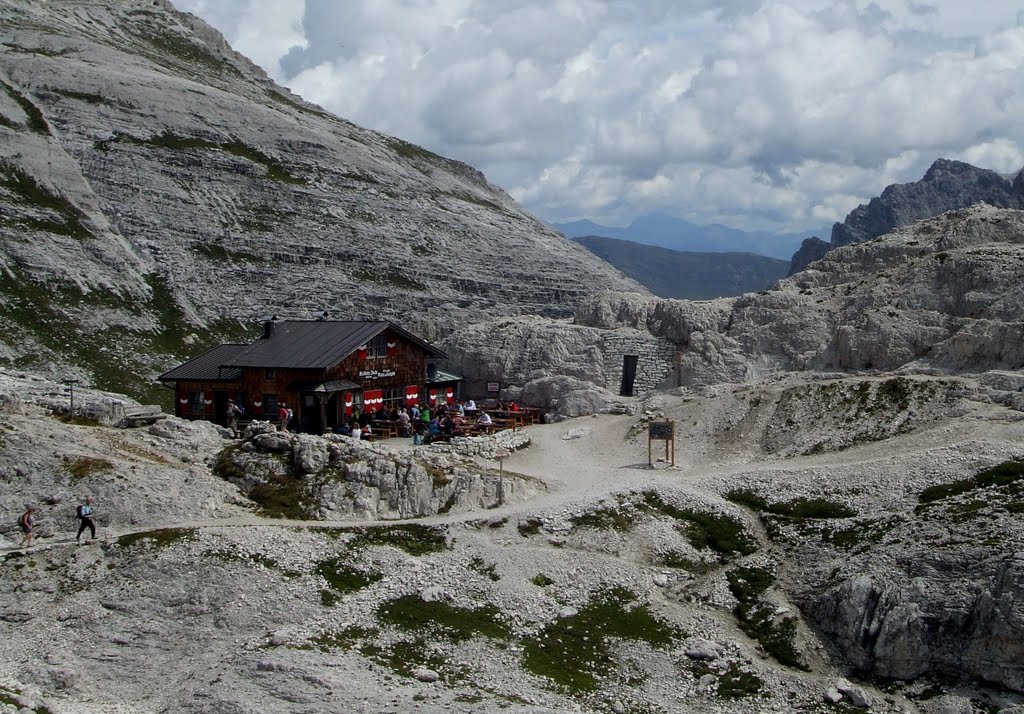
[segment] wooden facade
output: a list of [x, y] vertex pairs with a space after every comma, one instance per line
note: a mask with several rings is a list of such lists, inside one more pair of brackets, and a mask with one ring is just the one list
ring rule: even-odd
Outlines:
[[313, 433], [329, 432], [363, 410], [427, 404], [431, 390], [435, 392], [437, 401], [455, 401], [457, 384], [439, 390], [431, 383], [428, 390], [428, 373], [434, 373], [433, 361], [444, 358], [445, 354], [395, 325], [387, 322], [342, 323], [321, 321], [278, 323], [294, 334], [276, 335], [270, 325], [262, 339], [251, 345], [223, 345], [161, 376], [160, 380], [175, 387], [175, 415], [187, 419], [203, 419], [226, 425], [226, 401], [231, 398], [245, 410], [242, 420], [258, 419], [276, 422], [279, 405], [284, 404], [295, 414], [289, 429]]

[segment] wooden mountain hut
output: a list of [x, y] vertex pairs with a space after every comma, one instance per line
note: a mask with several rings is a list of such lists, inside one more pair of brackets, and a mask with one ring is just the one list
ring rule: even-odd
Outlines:
[[[218, 346], [157, 378], [175, 390], [175, 415], [188, 419], [203, 419], [225, 424], [228, 398], [245, 409], [243, 419], [263, 419], [276, 422], [279, 405], [285, 405], [295, 413], [291, 429], [314, 433], [329, 431], [363, 410], [427, 404], [431, 392], [437, 400], [455, 401], [459, 377], [438, 372], [435, 361], [447, 358], [447, 354], [390, 321], [271, 320], [264, 323], [264, 335], [250, 345], [227, 344]], [[436, 383], [439, 373], [448, 378], [443, 385]]]

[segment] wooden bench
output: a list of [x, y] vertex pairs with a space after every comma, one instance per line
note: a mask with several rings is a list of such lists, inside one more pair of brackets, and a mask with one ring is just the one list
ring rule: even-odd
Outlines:
[[124, 409], [124, 415], [121, 425], [128, 428], [134, 428], [153, 424], [167, 417], [167, 416], [158, 405], [141, 405], [139, 406], [126, 406]]

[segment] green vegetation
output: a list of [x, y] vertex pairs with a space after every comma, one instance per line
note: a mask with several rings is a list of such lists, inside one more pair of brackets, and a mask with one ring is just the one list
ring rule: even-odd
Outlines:
[[220, 150], [261, 165], [267, 170], [267, 178], [291, 184], [305, 184], [305, 180], [291, 175], [282, 163], [268, 156], [258, 149], [247, 145], [236, 139], [228, 141], [218, 142], [192, 137], [179, 136], [167, 131], [147, 139], [141, 139], [122, 133], [115, 134], [112, 138], [96, 142], [96, 149], [107, 151], [112, 143], [125, 143], [175, 151], [194, 150]]
[[360, 267], [352, 272], [353, 279], [365, 282], [370, 282], [381, 285], [394, 287], [402, 289], [421, 292], [425, 292], [427, 289], [426, 285], [414, 279], [408, 277], [397, 271], [391, 271], [384, 273], [377, 273]]
[[755, 541], [748, 535], [740, 522], [728, 516], [678, 508], [667, 503], [655, 491], [645, 491], [643, 495], [645, 504], [652, 509], [677, 521], [677, 526], [695, 548], [714, 551], [724, 560], [736, 555], [745, 555], [755, 552], [757, 548]]
[[352, 649], [360, 640], [372, 638], [377, 636], [379, 630], [357, 626], [351, 626], [343, 630], [325, 632], [318, 635], [310, 640], [322, 651], [328, 651], [332, 649]]
[[497, 572], [495, 563], [486, 563], [482, 558], [474, 557], [468, 565], [469, 569], [479, 574], [487, 577], [494, 581], [500, 580], [500, 576]]
[[415, 524], [400, 525], [368, 528], [336, 529], [342, 532], [356, 535], [348, 544], [353, 549], [376, 546], [390, 546], [398, 548], [414, 556], [421, 556], [449, 549], [444, 529], [440, 527], [434, 527]]
[[615, 664], [609, 645], [609, 639], [614, 638], [642, 641], [656, 648], [665, 648], [684, 635], [677, 628], [656, 618], [646, 606], [627, 607], [636, 600], [636, 596], [625, 588], [613, 587], [599, 593], [574, 615], [559, 618], [547, 625], [535, 636], [524, 641], [523, 667], [536, 675], [547, 678], [573, 694], [593, 692], [599, 688], [599, 680], [609, 677]]
[[330, 607], [344, 594], [355, 592], [381, 580], [383, 576], [378, 572], [361, 570], [353, 567], [344, 562], [342, 558], [340, 556], [320, 561], [317, 565], [314, 572], [324, 578], [330, 589], [321, 591], [321, 600], [324, 606]]
[[545, 574], [539, 573], [531, 578], [531, 583], [539, 587], [546, 587], [552, 585], [555, 581], [551, 578]]
[[[614, 504], [581, 514], [571, 519], [574, 526], [625, 532], [631, 530], [640, 519], [654, 515], [664, 516], [676, 521], [676, 527], [695, 548], [714, 551], [724, 560], [738, 554], [745, 555], [756, 551], [756, 543], [746, 532], [741, 522], [723, 514], [716, 514], [680, 508], [668, 503], [655, 491], [644, 491], [638, 504]], [[524, 533], [524, 525], [520, 523], [520, 533]]]
[[1, 44], [13, 52], [25, 54], [30, 54], [48, 57], [52, 58], [59, 57], [69, 54], [73, 51], [69, 49], [62, 49], [58, 50], [39, 46], [33, 47], [27, 47], [13, 43], [7, 42]]
[[947, 484], [938, 485], [927, 488], [918, 495], [919, 504], [918, 513], [923, 506], [977, 490], [982, 489], [1015, 485], [1024, 478], [1024, 461], [1007, 461], [989, 469], [982, 471], [970, 478]]
[[386, 143], [397, 155], [407, 159], [425, 161], [436, 164], [446, 162], [446, 159], [417, 145], [395, 138], [387, 138]]
[[766, 652], [783, 665], [806, 671], [808, 670], [795, 646], [796, 621], [793, 617], [776, 618], [774, 606], [763, 600], [763, 595], [774, 583], [774, 576], [763, 568], [749, 567], [738, 567], [726, 573], [730, 590], [739, 603], [733, 611], [742, 630], [749, 636], [759, 642]]
[[256, 254], [244, 251], [237, 251], [229, 249], [218, 243], [199, 243], [197, 242], [190, 245], [190, 249], [195, 253], [207, 259], [220, 262], [235, 262], [266, 263], [270, 261], [266, 258]]
[[579, 528], [592, 528], [598, 530], [606, 530], [627, 531], [631, 530], [641, 513], [632, 509], [627, 510], [613, 505], [576, 516], [571, 519], [573, 526]]
[[19, 105], [26, 115], [28, 119], [28, 126], [32, 131], [46, 136], [50, 135], [49, 127], [40, 109], [30, 100], [19, 92], [12, 86], [1, 80], [0, 84], [13, 101]]
[[[173, 391], [149, 379], [156, 365], [164, 366], [167, 356], [186, 357], [200, 353], [222, 341], [237, 341], [244, 336], [251, 336], [257, 328], [228, 320], [218, 321], [200, 333], [188, 349], [183, 346], [191, 330], [165, 279], [151, 274], [147, 279], [152, 292], [144, 301], [100, 288], [86, 290], [71, 281], [54, 278], [39, 282], [16, 264], [10, 264], [0, 275], [0, 319], [4, 319], [12, 340], [33, 346], [33, 352], [22, 358], [1, 361], [6, 365], [26, 369], [40, 367], [52, 361], [55, 355], [89, 369], [96, 388], [127, 394], [144, 403], [160, 404], [165, 410], [173, 410]], [[79, 313], [96, 308], [152, 317], [158, 325], [151, 331], [138, 332], [119, 327], [101, 329], [85, 327]]]
[[527, 518], [527, 519], [518, 523], [517, 530], [522, 537], [528, 537], [539, 533], [543, 524], [541, 520], [536, 518]]
[[9, 161], [0, 160], [0, 188], [9, 193], [16, 204], [38, 210], [44, 210], [56, 217], [20, 216], [5, 216], [0, 219], [4, 225], [15, 225], [83, 240], [94, 237], [83, 223], [85, 215], [72, 203], [62, 196], [54, 193], [40, 184], [30, 175]]
[[48, 90], [69, 98], [76, 99], [91, 104], [99, 104], [113, 106], [114, 103], [101, 95], [93, 93], [82, 92], [64, 88], [57, 88], [47, 87]]
[[498, 204], [490, 200], [462, 191], [449, 191], [444, 194], [462, 201], [478, 205], [494, 211], [504, 212], [504, 209]]
[[138, 544], [160, 548], [171, 546], [177, 543], [189, 541], [195, 538], [196, 530], [183, 528], [164, 528], [145, 532], [125, 534], [116, 539], [118, 546], [122, 548], [128, 548]]
[[422, 637], [416, 637], [412, 641], [400, 640], [384, 645], [373, 643], [364, 643], [359, 650], [362, 655], [370, 659], [402, 676], [411, 677], [417, 668], [426, 667], [439, 674], [442, 682], [449, 683], [457, 682], [465, 676], [465, 667], [448, 661], [442, 654]]
[[[192, 41], [188, 34], [177, 32], [172, 28], [164, 25], [158, 16], [143, 12], [132, 15], [137, 21], [132, 34], [147, 43], [153, 50], [144, 53], [152, 60], [160, 65], [188, 71], [199, 77], [197, 69], [201, 68], [218, 76], [227, 73], [236, 76], [241, 76], [238, 70], [222, 57], [214, 53], [204, 44]], [[172, 63], [173, 59], [179, 60], [178, 66]]]
[[62, 459], [64, 469], [71, 478], [72, 483], [77, 481], [113, 471], [114, 467], [113, 463], [105, 458], [97, 457], [75, 456], [64, 456]]
[[860, 521], [844, 529], [837, 529], [823, 528], [820, 532], [821, 541], [846, 549], [851, 549], [859, 547], [864, 548], [870, 543], [879, 543], [887, 532], [892, 530], [899, 521], [897, 517], [885, 521], [878, 519], [868, 519]]
[[734, 700], [756, 696], [762, 692], [763, 682], [755, 673], [743, 669], [740, 664], [731, 660], [726, 671], [713, 670], [706, 661], [690, 661], [687, 666], [696, 679], [709, 673], [716, 678], [717, 686], [716, 692], [720, 698]]
[[494, 605], [486, 605], [475, 609], [456, 606], [442, 601], [425, 601], [416, 594], [409, 594], [383, 603], [377, 610], [377, 617], [381, 623], [393, 625], [401, 630], [435, 638], [441, 638], [453, 642], [461, 642], [479, 636], [500, 640], [506, 640], [512, 638], [508, 628], [502, 621], [500, 613]]
[[745, 506], [761, 513], [766, 513], [791, 519], [828, 519], [853, 517], [857, 515], [856, 511], [842, 504], [819, 498], [814, 499], [798, 498], [783, 502], [769, 503], [756, 493], [746, 489], [737, 489], [724, 494], [724, 498], [736, 504]]

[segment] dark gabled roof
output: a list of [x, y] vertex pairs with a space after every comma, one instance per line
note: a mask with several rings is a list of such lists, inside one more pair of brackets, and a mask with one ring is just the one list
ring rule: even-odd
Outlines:
[[239, 367], [289, 368], [294, 369], [325, 369], [338, 363], [379, 334], [389, 329], [420, 347], [432, 357], [443, 358], [447, 355], [433, 346], [392, 323], [385, 321], [339, 321], [318, 320], [314, 321], [274, 321], [273, 334], [268, 338], [262, 338], [235, 355], [223, 364]]
[[236, 355], [248, 349], [250, 345], [238, 344], [225, 344], [216, 347], [193, 359], [159, 376], [157, 380], [164, 381], [233, 381], [239, 379], [241, 375], [241, 370], [235, 367], [224, 367], [232, 362]]

